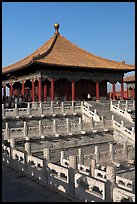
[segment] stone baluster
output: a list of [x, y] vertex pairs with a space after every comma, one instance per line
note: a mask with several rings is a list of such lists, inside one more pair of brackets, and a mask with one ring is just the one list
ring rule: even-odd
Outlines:
[[128, 147], [127, 142], [124, 142], [123, 146], [124, 156], [126, 158], [128, 158]]
[[99, 150], [98, 146], [95, 146], [95, 155], [96, 163], [99, 163], [100, 160], [99, 155]]
[[83, 131], [83, 123], [82, 118], [79, 118], [79, 130], [82, 131]]
[[48, 148], [44, 148], [43, 151], [43, 159], [44, 157], [43, 162], [43, 178], [45, 183], [48, 184], [49, 184], [49, 175], [50, 177], [49, 172], [48, 163], [50, 160], [50, 149]]
[[71, 130], [71, 125], [68, 117], [66, 120], [67, 129], [67, 133], [70, 135], [72, 135]]
[[10, 137], [10, 131], [8, 122], [6, 122], [5, 134], [5, 138], [4, 139], [8, 140]]
[[127, 113], [127, 107], [125, 107], [125, 113]]
[[72, 110], [74, 115], [76, 115], [75, 108], [75, 103], [76, 102], [72, 101]]
[[91, 159], [91, 176], [94, 177], [95, 177], [95, 172], [96, 164], [96, 160], [95, 159]]
[[53, 134], [57, 135], [55, 134], [57, 134], [57, 126], [56, 119], [53, 119]]
[[97, 114], [97, 110], [95, 108], [94, 110], [95, 116]]
[[17, 103], [15, 103], [15, 117], [18, 118], [19, 118], [19, 110], [17, 106]]
[[124, 127], [124, 121], [121, 121], [121, 130], [123, 133]]
[[51, 101], [51, 112], [52, 116], [55, 116], [54, 109], [54, 103], [55, 102]]
[[42, 104], [40, 101], [39, 106], [39, 110], [41, 117], [44, 117]]
[[28, 103], [27, 109], [27, 113], [29, 117], [32, 117], [31, 112], [30, 103]]
[[24, 134], [24, 137], [28, 136], [28, 130], [27, 123], [28, 122], [24, 121], [24, 132], [23, 130]]
[[105, 192], [106, 202], [113, 202], [113, 189], [117, 186], [116, 183], [116, 170], [115, 166], [107, 166], [106, 169], [106, 185]]
[[119, 110], [120, 107], [120, 101], [118, 101], [118, 105], [117, 106]]
[[84, 155], [82, 153], [82, 149], [80, 148], [78, 148], [78, 163], [80, 164], [84, 164]]
[[42, 122], [43, 121], [39, 120], [39, 134], [40, 136], [43, 135], [43, 127]]
[[112, 123], [114, 120], [114, 115], [112, 115]]
[[62, 113], [64, 117], [66, 115], [65, 110], [64, 102], [60, 103], [62, 104]]
[[65, 151], [61, 150], [60, 163], [62, 166], [63, 160], [65, 157]]
[[31, 153], [31, 144], [28, 140], [26, 143], [25, 141], [25, 150], [29, 156]]
[[12, 149], [15, 149], [15, 138], [10, 138], [10, 145]]
[[69, 158], [69, 165], [68, 170], [67, 185], [68, 183], [67, 193], [69, 196], [74, 197], [75, 193], [75, 182], [74, 182], [76, 170], [77, 168], [77, 157], [75, 156], [70, 155]]
[[94, 121], [92, 116], [91, 119], [91, 128], [94, 129]]
[[135, 129], [136, 128], [132, 127], [132, 136], [136, 135], [135, 134]]
[[9, 139], [10, 145], [10, 164], [13, 165], [13, 151], [15, 148], [15, 138], [11, 138]]
[[3, 120], [6, 116], [6, 111], [3, 103], [2, 106], [2, 114]]
[[50, 153], [51, 155], [50, 148], [44, 148], [43, 150], [43, 154], [44, 158], [48, 161], [50, 161], [50, 158], [51, 157]]
[[114, 147], [112, 143], [109, 144], [110, 157], [112, 162], [114, 161]]
[[103, 129], [105, 127], [105, 123], [104, 116], [101, 116], [102, 125]]

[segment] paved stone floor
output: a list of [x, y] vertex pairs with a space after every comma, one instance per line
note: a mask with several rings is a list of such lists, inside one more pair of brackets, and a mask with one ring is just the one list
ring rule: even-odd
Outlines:
[[43, 186], [28, 178], [22, 174], [10, 168], [5, 165], [2, 165], [2, 202], [73, 202], [67, 198], [64, 197], [58, 193], [55, 192], [51, 190], [47, 187], [43, 187]]

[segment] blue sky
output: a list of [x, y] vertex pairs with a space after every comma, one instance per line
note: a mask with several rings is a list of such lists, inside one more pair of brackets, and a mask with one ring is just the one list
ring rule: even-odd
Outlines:
[[[59, 33], [79, 47], [84, 49], [96, 55], [106, 58], [118, 61], [125, 60], [129, 64], [135, 64], [135, 2], [3, 2], [2, 5], [2, 67], [9, 65], [18, 61], [30, 54], [46, 42], [54, 33], [54, 23], [60, 23]], [[133, 72], [126, 74], [130, 76]]]

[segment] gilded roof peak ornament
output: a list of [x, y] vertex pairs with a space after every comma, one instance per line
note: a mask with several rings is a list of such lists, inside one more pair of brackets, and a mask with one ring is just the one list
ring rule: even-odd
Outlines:
[[57, 34], [59, 34], [58, 30], [59, 30], [60, 25], [57, 23], [54, 24], [55, 32]]

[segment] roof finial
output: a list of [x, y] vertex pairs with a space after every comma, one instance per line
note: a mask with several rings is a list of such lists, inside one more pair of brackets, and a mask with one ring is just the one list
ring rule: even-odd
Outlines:
[[60, 26], [58, 23], [55, 23], [54, 26], [56, 35], [57, 34], [59, 34], [58, 30]]

